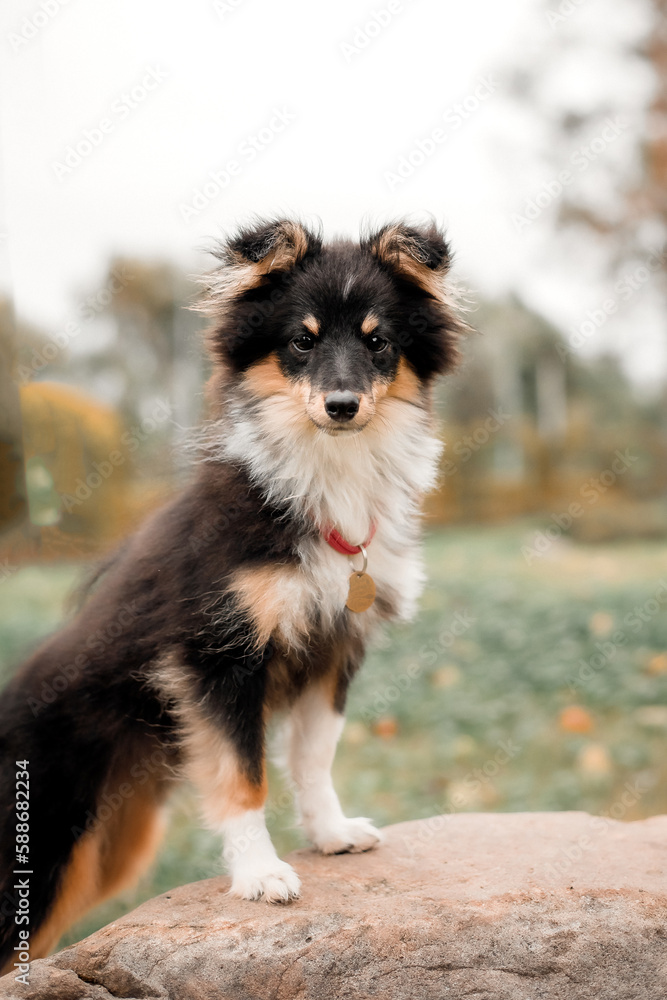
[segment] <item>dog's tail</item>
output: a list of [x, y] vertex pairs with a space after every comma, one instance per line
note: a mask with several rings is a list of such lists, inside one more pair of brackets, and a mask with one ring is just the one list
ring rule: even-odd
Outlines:
[[131, 681], [117, 683], [67, 684], [67, 676], [53, 671], [54, 651], [46, 646], [29, 662], [1, 696], [0, 717], [0, 975], [31, 960], [47, 955], [65, 930], [93, 906], [135, 881], [152, 859], [163, 828], [163, 804], [171, 772], [168, 748], [157, 741], [154, 729], [127, 717], [137, 702], [137, 691], [122, 691]]

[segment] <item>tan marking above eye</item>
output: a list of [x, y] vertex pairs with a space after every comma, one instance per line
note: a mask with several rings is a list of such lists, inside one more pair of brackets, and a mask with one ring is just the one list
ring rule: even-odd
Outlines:
[[379, 326], [379, 318], [375, 313], [369, 312], [361, 324], [361, 332], [364, 334], [370, 334]]
[[307, 314], [303, 319], [303, 324], [309, 332], [315, 336], [319, 335], [320, 327], [319, 320], [312, 314]]

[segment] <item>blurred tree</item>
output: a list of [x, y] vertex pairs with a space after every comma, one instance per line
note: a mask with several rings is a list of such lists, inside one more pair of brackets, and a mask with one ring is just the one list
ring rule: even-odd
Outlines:
[[[664, 243], [667, 232], [667, 0], [641, 0], [637, 7], [643, 10], [645, 27], [637, 33], [632, 31], [621, 42], [619, 56], [627, 61], [623, 72], [630, 73], [637, 70], [637, 61], [651, 72], [648, 104], [640, 120], [644, 127], [639, 130], [632, 124], [636, 148], [633, 170], [628, 170], [615, 187], [615, 204], [612, 213], [590, 198], [582, 197], [582, 191], [566, 192], [560, 217], [566, 222], [582, 223], [593, 231], [608, 236], [616, 261], [622, 261], [637, 252], [643, 255], [657, 251], [661, 253], [662, 275], [667, 271], [667, 257], [664, 253]], [[565, 131], [577, 133], [600, 122], [604, 108], [586, 115], [562, 115], [561, 126]]]
[[13, 308], [10, 302], [3, 298], [0, 302], [0, 532], [24, 519], [26, 511], [26, 499], [21, 436], [21, 417], [18, 390], [13, 377], [16, 360], [16, 334]]
[[81, 295], [71, 328], [75, 332], [57, 338], [62, 345], [46, 368], [40, 365], [46, 348], [33, 346], [23, 352], [30, 355], [32, 368], [73, 385], [83, 386], [103, 403], [113, 406], [130, 430], [142, 427], [158, 404], [170, 414], [146, 445], [141, 435], [138, 469], [141, 476], [173, 476], [174, 444], [181, 433], [198, 422], [201, 414], [203, 366], [200, 338], [201, 317], [188, 308], [195, 287], [183, 273], [169, 263], [118, 257], [111, 260], [104, 280], [98, 287]]
[[[568, 365], [563, 365], [559, 357], [567, 354], [563, 338], [547, 320], [527, 307], [518, 297], [502, 302], [483, 302], [475, 314], [473, 322], [480, 335], [470, 337], [464, 348], [465, 359], [461, 372], [447, 386], [443, 406], [448, 422], [464, 427], [479, 425], [497, 426], [488, 448], [475, 454], [471, 472], [477, 464], [492, 465], [499, 475], [511, 478], [523, 478], [529, 464], [537, 460], [540, 466], [540, 478], [547, 483], [558, 450], [563, 444], [568, 422]], [[535, 427], [540, 444], [539, 455], [532, 454], [526, 436], [526, 423]]]
[[649, 129], [646, 141], [646, 171], [647, 175], [646, 196], [648, 212], [657, 214], [667, 228], [667, 0], [652, 0], [654, 17], [654, 31], [648, 47], [648, 55], [655, 73], [656, 88], [649, 115]]
[[594, 4], [559, 3], [544, 0], [546, 34], [538, 50], [534, 46], [515, 72], [513, 86], [514, 102], [526, 125], [532, 123], [540, 155], [552, 184], [545, 192], [557, 206], [555, 234], [588, 236], [589, 257], [612, 273], [629, 260], [663, 250], [667, 225], [667, 72], [667, 0], [621, 0], [612, 8]]
[[[632, 436], [639, 448], [649, 448], [655, 467], [649, 477], [652, 483], [665, 482], [664, 465], [667, 448], [667, 382], [656, 358], [653, 399], [643, 399], [634, 392], [607, 346], [622, 338], [631, 349], [636, 326], [665, 335], [667, 284], [667, 0], [621, 0], [611, 7], [592, 1], [585, 4], [544, 0], [541, 45], [525, 46], [525, 55], [514, 71], [511, 104], [522, 129], [532, 134], [542, 166], [531, 174], [529, 168], [522, 174], [534, 204], [525, 231], [548, 271], [564, 274], [563, 290], [581, 285], [580, 295], [589, 295], [591, 307], [576, 323], [559, 353], [566, 364], [559, 389], [555, 366], [544, 362], [537, 380], [544, 399], [562, 398], [562, 382], [568, 382], [570, 423], [592, 433], [586, 456], [601, 458], [610, 439]], [[644, 339], [637, 346], [659, 353], [657, 342]], [[554, 426], [563, 426], [556, 409], [547, 404]], [[581, 363], [583, 355], [602, 351], [596, 362]], [[651, 373], [645, 359], [641, 366], [645, 376]]]
[[199, 418], [202, 372], [200, 345], [197, 335], [201, 327], [200, 317], [186, 308], [193, 297], [194, 287], [181, 272], [168, 263], [116, 257], [110, 263], [107, 279], [101, 291], [89, 298], [91, 308], [103, 316], [110, 317], [114, 325], [114, 340], [104, 359], [105, 366], [115, 368], [123, 383], [120, 405], [127, 421], [135, 421], [143, 415], [148, 405], [156, 398], [168, 399], [177, 423], [189, 426]]
[[583, 360], [554, 326], [515, 297], [502, 302], [482, 302], [472, 320], [479, 333], [469, 336], [463, 345], [464, 361], [458, 373], [441, 388], [437, 402], [444, 421], [446, 447], [442, 467], [445, 489], [429, 508], [439, 519], [493, 519], [531, 511], [554, 509], [577, 498], [585, 482], [611, 466], [620, 450], [632, 445], [632, 467], [617, 485], [626, 495], [650, 498], [658, 497], [667, 484], [667, 446], [659, 425], [660, 403], [653, 397], [643, 397], [625, 372], [618, 357], [610, 354]]

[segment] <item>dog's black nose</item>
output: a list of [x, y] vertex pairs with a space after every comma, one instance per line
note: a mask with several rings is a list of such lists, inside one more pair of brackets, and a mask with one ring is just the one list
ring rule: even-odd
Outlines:
[[327, 394], [324, 401], [326, 413], [334, 420], [340, 422], [345, 422], [354, 418], [359, 409], [359, 397], [350, 391], [338, 391]]

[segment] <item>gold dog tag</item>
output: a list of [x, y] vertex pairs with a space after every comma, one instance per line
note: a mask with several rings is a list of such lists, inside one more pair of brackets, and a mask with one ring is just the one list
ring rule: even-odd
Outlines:
[[360, 613], [365, 611], [373, 605], [376, 595], [376, 589], [375, 584], [371, 576], [367, 573], [363, 571], [355, 571], [349, 578], [349, 590], [346, 603], [346, 607], [353, 612]]

